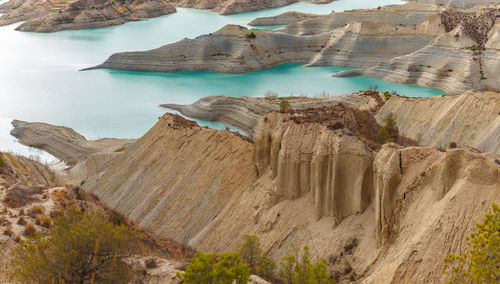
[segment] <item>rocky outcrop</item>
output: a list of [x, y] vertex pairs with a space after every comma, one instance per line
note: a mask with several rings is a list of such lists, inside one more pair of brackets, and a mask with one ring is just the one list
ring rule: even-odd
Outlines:
[[248, 25], [253, 26], [261, 26], [282, 25], [286, 25], [317, 17], [319, 15], [296, 12], [286, 12], [277, 16], [265, 17], [257, 18], [248, 23]]
[[[24, 31], [51, 32], [62, 30], [85, 29], [90, 28], [119, 25], [129, 21], [136, 21], [142, 18], [156, 17], [177, 12], [175, 6], [203, 9], [210, 9], [221, 14], [230, 14], [267, 9], [286, 5], [298, 2], [298, 0], [286, 0], [274, 1], [264, 0], [260, 1], [246, 0], [177, 0], [171, 1], [163, 0], [141, 1], [117, 0], [73, 0], [69, 1], [59, 0], [54, 1], [46, 0], [37, 1], [25, 0], [10, 0], [0, 6], [0, 26], [26, 21], [16, 29]], [[314, 3], [319, 4], [329, 3], [333, 0], [307, 0]]]
[[420, 23], [430, 16], [438, 13], [444, 9], [434, 5], [423, 4], [415, 2], [399, 6], [388, 6], [377, 9], [369, 9], [351, 10], [337, 13], [333, 12], [327, 15], [319, 15], [316, 17], [290, 24], [278, 31], [299, 35], [316, 35], [330, 32], [336, 29], [345, 27], [346, 25], [358, 22], [365, 22], [378, 23], [397, 26], [412, 26]]
[[236, 128], [242, 131], [250, 137], [254, 136], [256, 127], [261, 117], [268, 112], [279, 109], [276, 104], [272, 104], [270, 100], [260, 98], [238, 97], [216, 96], [210, 96], [201, 99], [190, 105], [166, 104], [160, 106], [175, 110], [188, 117], [196, 119], [215, 121], [219, 121]]
[[306, 62], [311, 60], [326, 42], [329, 36], [323, 35], [312, 37], [302, 37], [281, 33], [275, 33], [263, 30], [249, 30], [243, 27], [234, 25], [228, 25], [211, 35], [205, 35], [192, 39], [185, 39], [173, 44], [169, 44], [154, 50], [139, 52], [126, 52], [114, 54], [102, 64], [92, 68], [106, 68], [126, 70], [154, 71], [159, 72], [196, 71], [215, 71], [223, 73], [243, 73], [271, 67], [289, 62]]
[[[403, 147], [386, 143], [378, 153], [339, 126], [332, 127], [319, 108], [317, 115], [311, 110], [301, 112], [312, 117], [300, 117], [298, 113], [269, 113], [260, 119], [253, 144], [228, 131], [203, 128], [177, 115], [164, 115], [151, 130], [111, 163], [101, 166], [94, 176], [89, 177], [83, 186], [112, 207], [125, 214], [146, 229], [206, 252], [235, 250], [241, 244], [241, 237], [246, 234], [259, 235], [264, 250], [275, 260], [294, 251], [290, 244], [309, 245], [313, 259], [326, 258], [331, 269], [342, 279], [354, 278], [367, 283], [443, 282], [442, 266], [444, 257], [451, 252], [460, 252], [465, 247], [465, 236], [470, 233], [491, 203], [500, 201], [500, 156], [492, 153], [480, 153], [462, 148], [440, 150], [430, 147]], [[471, 120], [484, 120], [480, 113], [491, 115], [496, 106], [489, 100], [468, 99], [466, 94], [463, 103], [469, 108], [460, 108], [460, 98], [449, 97], [439, 103], [414, 106], [416, 112], [421, 108], [438, 113], [437, 105], [457, 108], [457, 113], [471, 112]], [[379, 112], [384, 113], [391, 104], [402, 106], [398, 112], [411, 114], [409, 99], [392, 96]], [[332, 109], [348, 124], [348, 112], [338, 107]], [[401, 132], [405, 126], [401, 116], [395, 116]], [[491, 127], [477, 121], [473, 128]], [[245, 110], [238, 99], [238, 110]], [[449, 115], [449, 121], [460, 120]], [[477, 109], [473, 104], [485, 105]], [[428, 115], [427, 120], [436, 119]]]
[[[201, 9], [209, 9], [223, 15], [233, 14], [237, 13], [261, 10], [265, 9], [278, 7], [287, 5], [300, 1], [298, 0], [281, 0], [277, 1], [267, 0], [261, 0], [257, 1], [253, 0], [179, 0], [179, 6], [186, 7]], [[334, 0], [306, 0], [310, 2], [317, 4], [324, 4], [332, 2]]]
[[254, 162], [260, 176], [265, 175], [267, 171], [271, 171], [271, 177], [275, 180], [276, 188], [272, 198], [276, 204], [284, 199], [293, 200], [309, 194], [314, 201], [317, 220], [324, 216], [334, 217], [340, 220], [347, 216], [364, 211], [370, 202], [373, 194], [371, 168], [373, 156], [372, 151], [357, 138], [342, 135], [333, 131], [329, 131], [326, 126], [319, 124], [297, 124], [285, 118], [288, 116], [272, 113], [262, 119], [255, 137]]
[[22, 21], [26, 21], [16, 29], [23, 31], [48, 32], [71, 29], [83, 29], [116, 25], [119, 25], [129, 21], [136, 21], [146, 17], [155, 17], [176, 12], [175, 6], [168, 2], [163, 0], [145, 1], [109, 1], [105, 0], [93, 1], [88, 0], [68, 1], [23, 1], [13, 0], [1, 5], [4, 14], [0, 17], [0, 26]]
[[83, 136], [70, 128], [62, 126], [56, 126], [44, 123], [19, 121], [15, 119], [12, 123], [14, 129], [9, 133], [18, 139], [21, 144], [43, 150], [57, 158], [65, 162], [69, 165], [74, 165], [84, 161], [92, 154], [99, 152], [112, 152], [129, 143], [133, 143], [135, 140], [115, 139], [102, 139], [93, 141], [89, 141]]
[[268, 113], [279, 109], [279, 103], [283, 100], [289, 102], [293, 109], [300, 109], [331, 106], [341, 104], [362, 110], [367, 110], [376, 109], [381, 102], [381, 93], [378, 100], [376, 96], [369, 95], [367, 91], [361, 91], [359, 92], [338, 96], [323, 98], [316, 98], [294, 97], [282, 98], [273, 96], [269, 96], [264, 98], [246, 97], [210, 96], [201, 99], [189, 105], [167, 104], [159, 105], [166, 108], [178, 111], [183, 115], [190, 118], [213, 121], [218, 121], [242, 131], [253, 139], [260, 119]]
[[409, 0], [412, 1], [416, 1], [426, 3], [443, 6], [443, 7], [458, 8], [468, 8], [472, 7], [476, 5], [496, 5], [500, 4], [500, 1], [496, 0]]
[[350, 24], [343, 28], [338, 29], [334, 32], [326, 46], [321, 51], [307, 66], [341, 66], [358, 68], [374, 66], [386, 62], [394, 57], [412, 53], [424, 47], [433, 39], [438, 35], [444, 33], [444, 28], [441, 23], [439, 16], [435, 15], [425, 20], [424, 22], [415, 26], [405, 27], [390, 25], [382, 23], [362, 22]]
[[500, 168], [497, 155], [489, 154], [480, 154], [461, 149], [452, 149], [442, 152], [432, 148], [401, 148], [392, 144], [386, 144], [376, 157], [374, 162], [376, 235], [382, 252], [364, 279], [365, 283], [398, 283], [420, 282], [423, 278], [430, 282], [443, 282], [446, 275], [442, 274], [443, 260], [450, 252], [464, 251], [464, 239], [471, 231], [476, 230], [475, 223], [481, 220], [493, 201], [498, 202], [500, 195]]
[[378, 78], [389, 81], [407, 84], [417, 84], [429, 87], [441, 89], [450, 94], [460, 94], [470, 90], [500, 90], [500, 83], [493, 78], [499, 78], [500, 51], [497, 46], [497, 26], [494, 26], [495, 20], [500, 14], [500, 9], [486, 8], [468, 12], [444, 13], [440, 14], [441, 20], [446, 29], [447, 33], [436, 38], [427, 46], [410, 54], [393, 58], [385, 63], [366, 69], [342, 71], [333, 76], [355, 76], [359, 75]]
[[466, 146], [476, 148], [482, 151], [500, 154], [500, 92], [468, 92], [459, 96], [444, 96], [428, 98], [411, 98], [396, 96], [392, 96], [381, 109], [377, 116], [377, 120], [382, 123], [384, 118], [391, 112], [394, 116], [401, 134], [415, 140], [421, 145], [430, 145], [445, 149], [452, 141], [459, 146]]

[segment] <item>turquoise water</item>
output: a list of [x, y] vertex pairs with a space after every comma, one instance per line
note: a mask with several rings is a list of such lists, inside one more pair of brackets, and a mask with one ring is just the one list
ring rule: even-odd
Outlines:
[[[9, 134], [11, 129], [10, 122], [13, 118], [30, 121], [40, 121], [72, 127], [90, 139], [106, 137], [136, 138], [145, 133], [166, 110], [157, 106], [163, 103], [191, 103], [205, 96], [219, 94], [234, 96], [261, 96], [267, 91], [274, 91], [281, 95], [317, 95], [324, 92], [334, 95], [365, 89], [372, 85], [378, 85], [380, 90], [395, 90], [402, 94], [410, 96], [427, 96], [442, 94], [442, 91], [413, 86], [405, 86], [362, 77], [350, 78], [331, 78], [329, 74], [345, 69], [332, 67], [303, 68], [301, 63], [287, 64], [266, 70], [245, 74], [231, 75], [208, 72], [159, 73], [98, 70], [83, 72], [76, 71], [82, 68], [99, 64], [114, 52], [151, 49], [187, 37], [191, 38], [215, 31], [228, 23], [244, 25], [255, 17], [276, 15], [290, 10], [314, 13], [328, 13], [333, 10], [339, 11], [356, 8], [366, 8], [403, 3], [396, 0], [373, 1], [363, 0], [341, 0], [325, 5], [316, 5], [308, 3], [299, 3], [285, 7], [263, 11], [224, 16], [208, 11], [189, 9], [178, 9], [178, 13], [144, 21], [128, 23], [120, 26], [76, 31], [66, 31], [48, 34], [40, 34], [14, 31], [15, 25], [0, 27], [0, 150], [8, 150], [23, 154], [31, 154], [30, 150], [16, 142]], [[213, 127], [223, 127], [218, 123], [200, 122]]]

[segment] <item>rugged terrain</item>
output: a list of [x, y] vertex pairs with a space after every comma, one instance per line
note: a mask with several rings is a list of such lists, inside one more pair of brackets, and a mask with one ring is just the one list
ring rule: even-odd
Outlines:
[[0, 251], [1, 258], [0, 265], [0, 283], [12, 283], [9, 277], [9, 269], [10, 251], [16, 246], [18, 242], [32, 235], [36, 232], [43, 234], [51, 230], [51, 220], [64, 212], [65, 208], [73, 207], [115, 216], [137, 231], [143, 247], [141, 253], [130, 257], [125, 260], [138, 275], [133, 283], [179, 283], [180, 279], [175, 275], [186, 265], [186, 261], [195, 254], [193, 250], [174, 241], [154, 235], [137, 226], [131, 221], [108, 207], [94, 195], [88, 193], [76, 186], [61, 183], [61, 178], [48, 167], [38, 162], [18, 156], [0, 152], [0, 199], [2, 206], [0, 213], [0, 224], [1, 230], [0, 241], [2, 245]]
[[498, 90], [499, 64], [499, 24], [500, 8], [481, 6], [465, 9], [446, 9], [440, 6], [417, 2], [412, 2], [401, 6], [391, 6], [368, 10], [355, 10], [318, 16], [290, 13], [274, 17], [255, 19], [251, 25], [287, 24], [284, 28], [273, 30], [249, 30], [243, 27], [227, 26], [214, 33], [193, 39], [187, 39], [152, 50], [136, 52], [115, 53], [102, 64], [88, 69], [99, 68], [168, 72], [189, 71], [215, 71], [225, 73], [238, 73], [254, 71], [290, 62], [307, 62], [307, 66], [336, 66], [361, 68], [339, 72], [333, 76], [367, 76], [405, 84], [414, 84], [441, 89], [450, 94], [458, 95], [470, 90]]
[[[26, 21], [16, 29], [23, 31], [46, 32], [52, 32], [63, 30], [83, 29], [116, 25], [122, 24], [129, 21], [136, 21], [145, 18], [156, 17], [177, 12], [175, 7], [184, 7], [202, 9], [210, 9], [221, 14], [231, 14], [259, 10], [287, 5], [297, 2], [297, 0], [282, 0], [278, 1], [264, 0], [257, 1], [249, 0], [238, 0], [234, 1], [222, 0], [141, 0], [137, 1], [121, 0], [40, 0], [35, 1], [29, 0], [11, 0], [0, 5], [0, 26]], [[308, 0], [313, 3], [322, 4], [331, 2], [331, 0]]]
[[[339, 279], [359, 279], [362, 283], [413, 282], [423, 280], [437, 282], [443, 281], [442, 268], [444, 255], [464, 250], [465, 238], [492, 202], [500, 202], [500, 157], [498, 153], [498, 141], [490, 138], [498, 136], [498, 93], [469, 93], [456, 97], [406, 98], [393, 95], [387, 101], [381, 93], [369, 91], [334, 98], [312, 99], [300, 98], [290, 99], [291, 109], [276, 112], [278, 97], [261, 99], [212, 97], [195, 103], [192, 107], [169, 105], [188, 114], [222, 120], [241, 127], [251, 134], [252, 141], [225, 130], [215, 130], [202, 127], [177, 115], [165, 114], [151, 130], [121, 153], [89, 175], [83, 186], [109, 205], [147, 229], [203, 251], [225, 251], [237, 249], [243, 234], [258, 234], [266, 252], [275, 259], [293, 252], [292, 244], [309, 245], [313, 259], [327, 258], [330, 271]], [[401, 134], [400, 145], [389, 143], [382, 146], [373, 140], [373, 134], [388, 112], [393, 112]], [[363, 110], [355, 108], [355, 101], [365, 101]], [[440, 146], [411, 146], [415, 143]], [[471, 147], [477, 147], [490, 152], [484, 153]], [[422, 109], [429, 111], [424, 117]]]

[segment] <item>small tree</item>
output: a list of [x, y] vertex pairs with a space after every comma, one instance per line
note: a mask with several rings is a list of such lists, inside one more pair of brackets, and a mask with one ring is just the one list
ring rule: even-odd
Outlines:
[[286, 100], [281, 100], [279, 104], [280, 110], [280, 112], [285, 113], [290, 111], [291, 110], [291, 106], [289, 102]]
[[12, 275], [15, 280], [22, 283], [52, 283], [56, 281], [60, 283], [84, 283], [88, 282], [101, 283], [127, 283], [131, 277], [131, 273], [126, 264], [122, 261], [123, 257], [130, 256], [135, 250], [137, 246], [135, 234], [132, 230], [125, 226], [115, 226], [103, 215], [95, 213], [83, 213], [76, 211], [69, 211], [63, 216], [57, 218], [51, 226], [51, 230], [47, 236], [37, 234], [20, 243], [14, 251], [11, 259]]
[[[303, 257], [300, 259], [294, 254], [281, 258], [280, 278], [281, 276], [286, 284], [327, 284], [336, 282], [327, 272], [326, 260], [323, 259], [316, 263], [312, 264], [309, 257], [309, 248], [305, 245]], [[295, 254], [299, 254], [297, 250]]]
[[274, 260], [266, 256], [262, 256], [259, 261], [258, 264], [258, 275], [262, 277], [267, 280], [272, 280], [274, 276], [274, 272], [275, 272], [277, 266]]
[[384, 94], [385, 99], [386, 101], [390, 99], [391, 97], [391, 93], [390, 95], [389, 91], [385, 91]]
[[445, 260], [444, 271], [449, 277], [446, 283], [500, 283], [500, 206], [494, 202], [491, 211], [487, 212], [482, 222], [476, 224], [477, 231], [472, 233], [466, 239], [467, 245], [470, 249], [461, 255], [450, 254]]
[[243, 261], [249, 265], [254, 272], [259, 260], [262, 256], [263, 252], [260, 245], [260, 241], [258, 237], [254, 235], [243, 235], [244, 243], [239, 247], [239, 252]]
[[390, 137], [389, 133], [385, 127], [381, 127], [378, 131], [375, 136], [375, 141], [380, 144], [383, 144], [390, 139]]
[[387, 130], [391, 138], [397, 138], [399, 135], [398, 128], [393, 113], [389, 113], [385, 119], [385, 127]]
[[185, 284], [196, 283], [230, 283], [245, 284], [248, 282], [250, 275], [250, 267], [246, 264], [242, 263], [240, 255], [238, 253], [232, 252], [224, 253], [219, 255], [215, 253], [211, 254], [203, 254], [198, 252], [187, 267], [185, 273], [181, 274], [177, 274], [183, 279]]

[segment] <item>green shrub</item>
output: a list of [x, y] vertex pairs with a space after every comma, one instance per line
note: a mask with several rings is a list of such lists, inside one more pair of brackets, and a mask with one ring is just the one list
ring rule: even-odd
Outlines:
[[244, 243], [239, 247], [239, 252], [243, 261], [249, 265], [252, 270], [256, 268], [259, 260], [262, 256], [263, 252], [260, 246], [260, 241], [258, 237], [254, 235], [243, 235]]
[[312, 265], [309, 255], [309, 248], [305, 245], [304, 250], [303, 257], [299, 259], [295, 254], [290, 255], [282, 258], [280, 265], [280, 276], [286, 284], [309, 284], [316, 283], [320, 284], [335, 283], [336, 281], [327, 272], [326, 260], [323, 259]]
[[285, 113], [291, 110], [291, 106], [289, 102], [286, 100], [281, 100], [279, 104], [280, 112]]
[[389, 91], [385, 91], [384, 94], [385, 99], [386, 101], [390, 99], [391, 97], [391, 93], [390, 95]]
[[384, 120], [385, 120], [385, 127], [387, 130], [391, 138], [397, 138], [399, 135], [398, 128], [393, 113], [389, 113]]
[[277, 266], [275, 261], [272, 259], [266, 256], [262, 256], [259, 261], [257, 265], [258, 267], [257, 274], [267, 280], [271, 280], [274, 278], [274, 274]]
[[210, 283], [230, 283], [245, 284], [248, 282], [250, 275], [250, 267], [246, 264], [242, 263], [240, 255], [234, 252], [231, 252], [220, 254], [215, 253], [211, 254], [205, 254], [198, 252], [187, 267], [185, 273], [177, 275], [183, 278], [185, 284]]
[[56, 218], [48, 235], [44, 236], [37, 234], [20, 243], [13, 251], [11, 261], [12, 275], [15, 280], [22, 283], [52, 283], [57, 279], [59, 283], [127, 283], [131, 278], [131, 272], [122, 259], [133, 254], [137, 247], [136, 236], [135, 232], [124, 226], [115, 226], [103, 215], [95, 213], [83, 213], [76, 211], [69, 211], [64, 215]]
[[253, 32], [249, 32], [251, 33], [247, 34], [247, 38], [256, 38], [256, 34]]
[[0, 152], [0, 168], [4, 168], [6, 167], [6, 163], [4, 159], [2, 154]]
[[448, 275], [447, 283], [500, 283], [500, 206], [494, 202], [491, 211], [487, 212], [482, 222], [476, 224], [477, 231], [472, 233], [466, 239], [467, 245], [469, 249], [461, 255], [451, 254], [445, 258], [444, 272]]
[[390, 138], [390, 137], [389, 133], [385, 127], [381, 127], [378, 131], [375, 136], [375, 141], [380, 144], [383, 144], [387, 142]]

